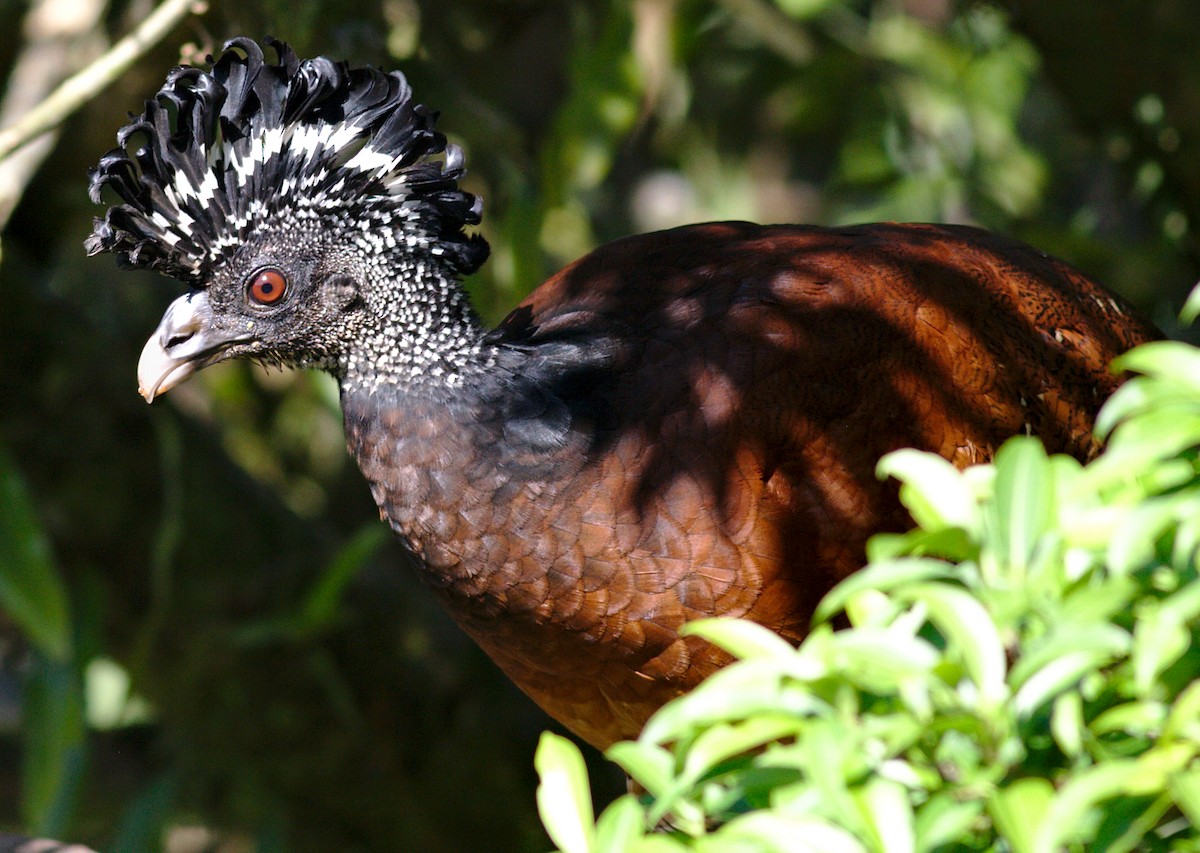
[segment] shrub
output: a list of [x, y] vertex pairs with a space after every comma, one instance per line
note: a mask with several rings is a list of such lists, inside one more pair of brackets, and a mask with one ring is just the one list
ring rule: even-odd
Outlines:
[[[619, 798], [594, 821], [581, 758], [571, 743], [547, 733], [538, 751], [539, 803], [547, 830], [563, 851], [915, 851], [1200, 850], [1200, 585], [1196, 570], [1200, 543], [1200, 351], [1181, 342], [1158, 342], [1136, 348], [1113, 366], [1136, 374], [1104, 406], [1096, 429], [1109, 445], [1090, 465], [1046, 453], [1036, 438], [1013, 438], [991, 463], [960, 472], [936, 455], [900, 450], [880, 461], [879, 473], [899, 479], [902, 499], [918, 525], [912, 532], [873, 538], [867, 567], [832, 591], [819, 608], [814, 629], [798, 649], [753, 623], [710, 619], [686, 627], [731, 652], [738, 660], [656, 714], [637, 741], [617, 744], [607, 754], [648, 792]], [[834, 632], [829, 620], [844, 610], [852, 627]]]

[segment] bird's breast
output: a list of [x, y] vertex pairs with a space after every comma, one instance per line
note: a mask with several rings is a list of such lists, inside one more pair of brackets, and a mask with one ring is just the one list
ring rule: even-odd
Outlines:
[[[347, 406], [347, 438], [385, 518], [415, 556], [424, 576], [453, 617], [525, 691], [560, 719], [571, 711], [562, 702], [627, 707], [612, 720], [642, 720], [652, 709], [711, 673], [726, 658], [699, 640], [681, 638], [677, 630], [687, 621], [714, 615], [749, 615], [765, 587], [774, 585], [780, 613], [804, 613], [803, 590], [786, 590], [784, 532], [773, 521], [762, 460], [745, 447], [733, 462], [693, 451], [684, 459], [663, 457], [648, 436], [627, 428], [590, 453], [568, 443], [538, 465], [502, 444], [503, 438], [446, 411], [411, 404], [359, 412], [352, 401]], [[775, 627], [794, 636], [800, 625], [780, 624]], [[611, 737], [634, 736], [637, 728], [622, 729]], [[592, 742], [608, 742], [610, 735], [597, 732]]]

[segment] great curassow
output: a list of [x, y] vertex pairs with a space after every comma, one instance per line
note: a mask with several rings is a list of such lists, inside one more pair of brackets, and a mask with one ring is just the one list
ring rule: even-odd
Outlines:
[[480, 201], [458, 187], [463, 156], [434, 129], [434, 114], [414, 102], [403, 75], [297, 56], [283, 43], [238, 39], [228, 44], [209, 70], [178, 67], [91, 175], [92, 199], [110, 187], [122, 200], [97, 221], [86, 249], [177, 277], [192, 288], [172, 303], [139, 359], [141, 391], [148, 401], [207, 365], [233, 358], [327, 370], [338, 380], [349, 446], [381, 510], [453, 617], [512, 679], [554, 717], [598, 748], [637, 735], [650, 713], [724, 664], [724, 654], [677, 631], [690, 619], [716, 615], [748, 617], [798, 642], [822, 593], [862, 565], [867, 536], [907, 525], [894, 488], [874, 476], [878, 457], [901, 446], [932, 449], [961, 467], [988, 459], [1004, 437], [1024, 431], [1040, 436], [1051, 451], [1093, 455], [1092, 417], [1118, 381], [1107, 371], [1111, 357], [1158, 334], [1114, 296], [1067, 265], [1020, 243], [967, 227], [887, 224], [839, 228], [716, 223], [627, 238], [594, 251], [540, 286], [494, 330], [483, 327], [457, 280], [485, 262], [487, 244], [463, 228], [480, 222]]

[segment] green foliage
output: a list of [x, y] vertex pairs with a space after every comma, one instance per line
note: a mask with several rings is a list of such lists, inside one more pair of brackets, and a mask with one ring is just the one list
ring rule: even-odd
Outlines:
[[842, 215], [850, 220], [952, 218], [963, 208], [975, 210], [983, 219], [1002, 220], [1028, 215], [1037, 208], [1046, 178], [1044, 161], [1022, 141], [1017, 124], [1038, 60], [1031, 46], [1008, 28], [1002, 12], [979, 4], [963, 14], [944, 32], [885, 6], [879, 6], [849, 43], [882, 77], [880, 109], [859, 111], [858, 120], [875, 124], [874, 131], [857, 133], [855, 144], [842, 150], [840, 178], [856, 189], [889, 187], [889, 193], [873, 199], [853, 198]]
[[[0, 803], [0, 830], [48, 829], [106, 850], [156, 850], [179, 824], [207, 826], [223, 845], [274, 849], [544, 850], [527, 778], [532, 739], [543, 721], [443, 616], [386, 537], [345, 447], [335, 384], [317, 375], [215, 367], [148, 410], [130, 378], [139, 350], [173, 292], [170, 283], [117, 271], [109, 258], [83, 259], [80, 244], [98, 210], [86, 198], [86, 172], [192, 39], [199, 57], [235, 34], [276, 34], [300, 51], [404, 70], [419, 98], [442, 113], [440, 126], [467, 150], [468, 188], [482, 196], [493, 259], [468, 283], [481, 314], [495, 322], [545, 276], [601, 241], [685, 222], [730, 218], [831, 224], [869, 218], [969, 221], [1015, 235], [1066, 258], [1145, 306], [1180, 301], [1173, 283], [1195, 280], [1200, 178], [1194, 99], [1200, 65], [1186, 4], [1154, 0], [1080, 17], [1069, 4], [909, 2], [893, 0], [722, 0], [715, 2], [328, 0], [217, 4], [92, 103], [54, 150], [5, 231], [0, 282], [0, 442], [12, 459], [0, 459], [0, 755], [0, 790], [22, 792]], [[942, 588], [994, 524], [975, 497], [991, 488], [932, 460], [898, 455], [890, 459], [923, 528], [910, 539], [876, 541], [874, 558], [893, 567], [843, 591], [853, 621], [867, 626], [886, 607], [927, 610], [937, 630], [972, 635], [972, 617], [954, 616], [961, 597]], [[1187, 437], [1184, 419], [1169, 413], [1144, 426], [1162, 441], [1130, 444], [1128, 460], [1088, 469], [1075, 494], [1025, 511], [1054, 513], [1085, 549], [1109, 547], [1118, 516], [1133, 520], [1113, 544], [1114, 560], [1136, 568], [1154, 542], [1138, 525], [1166, 532], [1187, 506], [1168, 493], [1171, 467], [1156, 468], [1162, 500], [1131, 515], [1143, 484], [1126, 472]], [[1176, 675], [1167, 660], [1186, 631], [1186, 610], [1164, 609], [1153, 627], [1057, 639], [1101, 661], [1132, 643], [1141, 684]], [[877, 686], [899, 678], [916, 699], [934, 626], [876, 656], [868, 638], [827, 645]], [[844, 850], [851, 835], [822, 818], [757, 810], [723, 829], [721, 839], [748, 848], [783, 833]], [[919, 812], [914, 832], [954, 837], [955, 821], [1020, 821], [1047, 798], [1035, 776], [981, 811]], [[788, 716], [720, 729], [698, 744], [689, 779], [740, 743], [766, 741]], [[645, 807], [627, 798], [610, 808], [584, 837], [601, 850], [644, 836]], [[1081, 696], [1051, 713], [1051, 733], [1082, 752], [1094, 708]], [[994, 690], [1011, 675], [994, 647], [979, 643], [955, 663]], [[0, 7], [8, 39], [0, 53], [6, 72], [26, 44], [25, 3]], [[126, 1], [112, 4], [96, 43], [123, 36], [146, 8]], [[747, 802], [759, 802], [798, 771], [770, 767], [745, 782]], [[1123, 725], [1158, 726], [1163, 709], [1150, 705], [1103, 719], [1102, 739]], [[728, 631], [723, 640], [769, 668], [772, 639]], [[1114, 614], [1134, 593], [1116, 585], [1075, 605]], [[855, 788], [847, 809], [894, 805], [894, 787]], [[672, 754], [650, 752], [638, 772], [673, 779]], [[1178, 773], [1170, 784], [1186, 814], [1200, 782]], [[1032, 670], [1021, 701], [1035, 704], [1055, 681]], [[788, 692], [793, 714], [815, 713], [804, 692]], [[748, 697], [766, 707], [781, 691], [747, 687]], [[727, 711], [715, 695], [703, 712], [719, 724]], [[1028, 547], [1014, 527], [1005, 554]], [[8, 73], [9, 95], [27, 76]]]
[[[687, 628], [730, 652], [738, 661], [654, 715], [637, 742], [616, 744], [608, 753], [648, 794], [620, 798], [590, 826], [591, 802], [542, 813], [556, 841], [573, 851], [851, 851], [1011, 850], [1020, 853], [1091, 849], [1200, 850], [1200, 578], [1200, 349], [1164, 341], [1139, 347], [1115, 365], [1136, 374], [1105, 406], [1098, 424], [1108, 449], [1089, 465], [1047, 454], [1035, 438], [1012, 438], [990, 464], [959, 472], [940, 458], [904, 450], [882, 460], [879, 473], [897, 478], [918, 527], [909, 533], [874, 538], [868, 567], [833, 590], [820, 606], [817, 626], [797, 650], [756, 624], [708, 619]], [[586, 791], [576, 759], [562, 742], [546, 741], [539, 754], [539, 771], [574, 779], [560, 791]], [[853, 627], [835, 633], [828, 620], [844, 609]], [[671, 833], [652, 832], [666, 820]]]
[[27, 721], [21, 734], [24, 753], [37, 756], [37, 761], [25, 761], [21, 767], [22, 817], [27, 826], [51, 834], [66, 828], [76, 801], [83, 772], [84, 714], [79, 677], [72, 664], [73, 647], [68, 596], [54, 561], [47, 538], [19, 472], [7, 454], [0, 451], [0, 616], [8, 615], [35, 647], [23, 683]]
[[45, 656], [60, 662], [69, 658], [71, 647], [70, 626], [66, 591], [55, 567], [48, 542], [18, 471], [6, 454], [0, 451], [0, 608], [12, 618]]
[[28, 759], [22, 765], [22, 808], [25, 825], [38, 832], [50, 835], [59, 834], [67, 828], [76, 804], [83, 776], [85, 758], [83, 701], [78, 675], [69, 664], [38, 659], [24, 682], [25, 698], [24, 711], [28, 718], [23, 730], [22, 746]]

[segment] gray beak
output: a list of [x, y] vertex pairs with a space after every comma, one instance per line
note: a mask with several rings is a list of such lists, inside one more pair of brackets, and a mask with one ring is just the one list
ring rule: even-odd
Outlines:
[[248, 338], [230, 334], [213, 328], [211, 304], [205, 291], [194, 291], [178, 298], [169, 306], [158, 327], [148, 340], [140, 356], [137, 370], [140, 394], [150, 403], [156, 396], [183, 382], [194, 373], [220, 359], [222, 352], [230, 346]]

